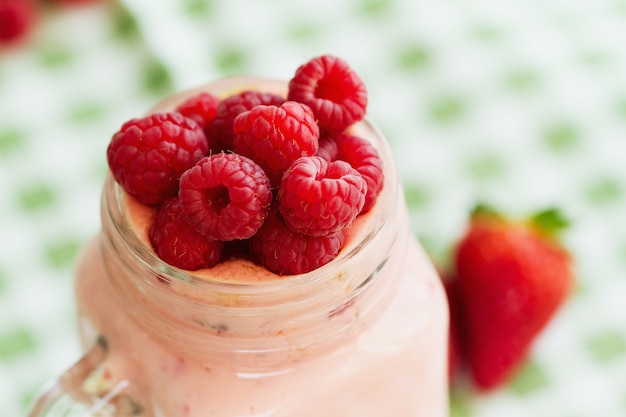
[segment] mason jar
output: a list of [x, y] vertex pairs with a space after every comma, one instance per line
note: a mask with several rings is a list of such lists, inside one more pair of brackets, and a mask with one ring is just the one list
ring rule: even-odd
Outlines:
[[[440, 280], [432, 264], [412, 234], [406, 206], [390, 149], [381, 133], [367, 119], [353, 126], [350, 133], [366, 138], [376, 147], [383, 161], [385, 184], [373, 209], [358, 218], [347, 232], [345, 245], [335, 260], [311, 272], [281, 277], [246, 259], [235, 257], [210, 268], [193, 272], [175, 268], [160, 260], [149, 244], [148, 229], [156, 211], [135, 201], [109, 175], [103, 188], [101, 212], [102, 231], [86, 246], [78, 262], [75, 284], [79, 329], [86, 355], [44, 391], [34, 404], [30, 416], [261, 417], [448, 417], [447, 353], [448, 309]], [[170, 111], [187, 98], [204, 90], [221, 97], [249, 88], [285, 95], [287, 83], [255, 78], [229, 78], [168, 98], [149, 112]]]

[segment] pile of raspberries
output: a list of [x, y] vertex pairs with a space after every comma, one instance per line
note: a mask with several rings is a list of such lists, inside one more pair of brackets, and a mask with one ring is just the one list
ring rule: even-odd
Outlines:
[[366, 139], [350, 134], [349, 127], [364, 118], [367, 105], [367, 94], [363, 81], [345, 61], [332, 55], [323, 55], [314, 58], [299, 67], [289, 82], [287, 98], [261, 91], [245, 90], [221, 99], [204, 91], [189, 98], [172, 112], [158, 113], [126, 122], [113, 136], [107, 150], [108, 163], [113, 176], [126, 192], [143, 204], [156, 207], [157, 214], [149, 233], [151, 243], [158, 256], [170, 265], [187, 270], [209, 268], [234, 253], [248, 257], [276, 274], [289, 275], [309, 272], [329, 262], [337, 256], [345, 241], [344, 229], [359, 215], [371, 209], [383, 186], [382, 162], [376, 150]]

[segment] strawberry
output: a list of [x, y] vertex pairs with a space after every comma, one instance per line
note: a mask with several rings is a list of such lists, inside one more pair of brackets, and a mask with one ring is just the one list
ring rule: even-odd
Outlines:
[[505, 218], [485, 209], [474, 210], [467, 232], [457, 245], [454, 261], [457, 291], [457, 324], [463, 332], [463, 356], [467, 361], [471, 378], [479, 389], [488, 390], [501, 386], [509, 380], [525, 359], [533, 342], [563, 303], [571, 289], [573, 283], [570, 254], [558, 241], [557, 231], [566, 224], [555, 209], [547, 210], [525, 221], [516, 221]]

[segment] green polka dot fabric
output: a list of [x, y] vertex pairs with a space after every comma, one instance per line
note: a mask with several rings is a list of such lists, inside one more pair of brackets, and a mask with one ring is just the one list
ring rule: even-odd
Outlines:
[[413, 230], [436, 263], [444, 268], [454, 242], [463, 233], [469, 211], [480, 201], [519, 217], [549, 207], [558, 207], [572, 222], [563, 239], [575, 257], [576, 291], [534, 345], [529, 359], [510, 384], [486, 395], [462, 385], [451, 389], [451, 417], [618, 417], [626, 415], [626, 224], [624, 217], [626, 194], [626, 52], [626, 0], [541, 1], [487, 0], [348, 0], [344, 1], [266, 0], [125, 0], [117, 2], [103, 1], [79, 8], [46, 10], [29, 42], [16, 49], [0, 52], [0, 354], [0, 416], [24, 416], [29, 402], [42, 385], [70, 365], [79, 354], [72, 286], [73, 265], [85, 242], [99, 230], [99, 196], [106, 169], [105, 150], [112, 133], [127, 119], [140, 115], [165, 95], [227, 75], [250, 74], [287, 80], [298, 65], [315, 55], [330, 53], [343, 57], [363, 76], [370, 94], [369, 116], [387, 136], [395, 154], [410, 211]]

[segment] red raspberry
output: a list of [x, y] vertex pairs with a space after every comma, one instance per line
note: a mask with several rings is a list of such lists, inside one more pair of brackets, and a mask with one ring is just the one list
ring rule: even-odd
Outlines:
[[338, 159], [338, 149], [337, 144], [335, 140], [332, 136], [325, 135], [320, 137], [318, 150], [316, 155], [321, 157], [330, 162], [332, 162]]
[[143, 204], [154, 205], [162, 203], [165, 199], [176, 195], [178, 191], [178, 181], [183, 172], [190, 168], [208, 152], [208, 144], [204, 132], [194, 121], [183, 116], [179, 113], [158, 113], [124, 123], [119, 131], [115, 133], [107, 150], [108, 163], [114, 177], [128, 193], [134, 196]]
[[293, 231], [312, 236], [323, 236], [336, 233], [352, 222], [362, 209], [367, 189], [367, 184], [360, 174], [347, 163], [343, 161], [329, 162], [319, 156], [301, 157], [285, 172], [278, 195], [279, 209], [287, 226]]
[[204, 158], [181, 176], [179, 194], [189, 221], [199, 232], [212, 239], [227, 241], [237, 239], [246, 239], [254, 235], [263, 223], [272, 200], [272, 195], [269, 180], [261, 168], [249, 158], [236, 154], [219, 153]]
[[272, 105], [267, 106], [261, 105], [240, 114], [235, 120], [233, 126], [234, 135], [233, 148], [234, 152], [251, 158], [263, 168], [274, 186], [279, 185], [284, 171], [297, 159], [303, 156], [310, 156], [315, 154], [318, 148], [319, 130], [310, 107], [290, 100], [278, 106]]
[[36, 7], [33, 1], [29, 0], [0, 0], [0, 46], [9, 45], [14, 45], [27, 36], [34, 26], [37, 13]]
[[242, 112], [250, 110], [259, 105], [281, 105], [285, 100], [283, 97], [273, 94], [256, 91], [252, 91], [246, 90], [223, 99], [218, 106], [214, 124], [217, 144], [220, 150], [228, 151], [232, 149], [233, 135], [233, 123], [235, 118]]
[[210, 239], [201, 234], [192, 226], [188, 223], [179, 198], [175, 197], [166, 200], [159, 209], [157, 217], [150, 229], [150, 240], [158, 256], [170, 265], [188, 270], [213, 267], [220, 259], [223, 242]]
[[210, 145], [215, 139], [214, 122], [218, 106], [220, 99], [207, 92], [202, 92], [189, 98], [179, 105], [175, 110], [182, 114], [194, 120], [204, 130]]
[[298, 68], [289, 83], [287, 99], [304, 103], [311, 107], [322, 130], [337, 131], [342, 131], [355, 122], [364, 118], [367, 105], [367, 93], [364, 83], [355, 71], [344, 61], [332, 55], [323, 55], [312, 59]]
[[367, 192], [364, 205], [361, 214], [370, 210], [376, 201], [379, 194], [383, 187], [384, 180], [383, 167], [382, 161], [377, 151], [370, 142], [360, 137], [344, 134], [334, 136], [338, 149], [338, 159], [348, 162], [352, 167], [358, 171], [367, 183]]
[[250, 251], [256, 255], [260, 263], [269, 270], [280, 275], [286, 275], [306, 273], [322, 266], [335, 259], [344, 244], [345, 238], [343, 231], [323, 237], [306, 236], [292, 231], [286, 226], [277, 214], [271, 211], [265, 222], [256, 235], [250, 239]]

